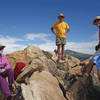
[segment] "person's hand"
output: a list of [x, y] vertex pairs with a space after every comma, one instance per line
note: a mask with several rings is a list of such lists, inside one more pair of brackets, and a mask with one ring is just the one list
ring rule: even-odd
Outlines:
[[54, 34], [57, 36], [59, 34], [55, 32]]
[[68, 32], [65, 32], [64, 35], [66, 36]]

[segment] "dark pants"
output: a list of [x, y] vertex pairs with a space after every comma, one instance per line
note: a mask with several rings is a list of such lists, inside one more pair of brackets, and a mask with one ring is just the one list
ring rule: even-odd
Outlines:
[[1, 73], [0, 74], [0, 82], [1, 88], [6, 98], [9, 98], [7, 97], [11, 95], [11, 94], [8, 84], [5, 78], [8, 77], [8, 80], [9, 84], [13, 84], [14, 82], [14, 71], [11, 69], [7, 69], [5, 72]]

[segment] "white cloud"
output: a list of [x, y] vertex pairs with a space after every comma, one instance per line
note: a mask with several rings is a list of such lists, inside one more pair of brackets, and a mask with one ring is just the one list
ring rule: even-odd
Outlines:
[[[65, 45], [65, 49], [68, 49], [73, 50], [79, 52], [90, 54], [92, 54], [96, 51], [94, 49], [97, 43], [98, 42], [94, 41], [92, 42], [79, 42], [81, 43], [77, 42], [68, 42], [66, 46]], [[56, 47], [56, 46], [54, 42], [49, 42], [44, 44], [38, 45], [36, 46], [38, 46], [42, 49], [45, 50], [52, 51], [57, 48]]]
[[0, 35], [0, 43], [3, 44], [15, 43], [17, 41], [24, 41], [21, 39], [15, 38], [8, 36], [4, 36]]
[[56, 48], [56, 46], [54, 42], [49, 42], [44, 44], [38, 45], [36, 46], [39, 46], [42, 50], [49, 51], [54, 51]]
[[48, 34], [44, 33], [36, 33], [38, 34], [34, 33], [29, 33], [24, 36], [29, 40], [33, 40], [37, 39], [47, 42], [49, 42], [48, 38], [47, 40]]
[[92, 35], [92, 39], [94, 39], [98, 40], [98, 31], [96, 31], [96, 33]]
[[[25, 40], [18, 38], [17, 38], [6, 36], [1, 36], [0, 34], [0, 44], [2, 44], [8, 47], [5, 48], [5, 53], [9, 53], [14, 51], [23, 49], [28, 46], [26, 45], [22, 45], [26, 43], [26, 39], [28, 39], [27, 44], [31, 44], [30, 40], [34, 40], [35, 38], [39, 38], [44, 41], [46, 42], [42, 44], [36, 45], [37, 44], [33, 44], [39, 47], [44, 50], [53, 51], [55, 49], [56, 49], [55, 41], [46, 40], [48, 36], [46, 35], [48, 34], [43, 33], [45, 34], [40, 33], [38, 34], [26, 34], [26, 38], [23, 39]], [[67, 46], [66, 44], [65, 49], [68, 49], [76, 51], [85, 53], [90, 54], [94, 53], [95, 50], [94, 49], [97, 43], [96, 41], [91, 41], [93, 42], [67, 42]], [[23, 44], [19, 43], [22, 42], [23, 42]]]
[[13, 52], [17, 50], [23, 50], [26, 46], [25, 45], [15, 44], [7, 44], [5, 49], [5, 53], [9, 53]]
[[91, 41], [93, 42], [68, 42], [66, 46], [66, 49], [68, 49], [80, 52], [89, 54], [93, 54], [95, 51], [95, 49], [94, 49], [97, 44], [97, 42], [95, 41]]
[[22, 45], [15, 42], [24, 41], [22, 39], [10, 37], [8, 36], [4, 36], [0, 35], [0, 44], [7, 46], [6, 47], [4, 52], [7, 53], [9, 53], [17, 50], [22, 49], [26, 46], [24, 45]]

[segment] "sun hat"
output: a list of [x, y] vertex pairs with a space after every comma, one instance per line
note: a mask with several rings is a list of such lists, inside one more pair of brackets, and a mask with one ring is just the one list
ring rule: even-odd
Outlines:
[[96, 25], [96, 21], [100, 21], [100, 16], [96, 16], [94, 20], [93, 19], [93, 24]]
[[4, 49], [5, 47], [5, 46], [0, 44], [0, 50]]
[[62, 17], [64, 18], [66, 17], [62, 14], [64, 13], [60, 13], [58, 17], [58, 18]]

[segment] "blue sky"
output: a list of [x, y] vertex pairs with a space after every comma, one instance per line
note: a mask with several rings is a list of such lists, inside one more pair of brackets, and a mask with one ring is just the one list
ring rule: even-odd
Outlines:
[[7, 53], [17, 50], [22, 49], [29, 45], [34, 45], [38, 46], [42, 49], [47, 50], [52, 50], [56, 48], [55, 43], [55, 37], [52, 33], [50, 29], [52, 25], [58, 21], [57, 16], [60, 14], [58, 13], [63, 13], [66, 17], [67, 18], [63, 20], [65, 21], [69, 24], [70, 28], [70, 31], [67, 37], [67, 42], [66, 49], [69, 49], [81, 52], [88, 53], [93, 53], [94, 51], [94, 46], [98, 43], [97, 34], [98, 29], [94, 26], [93, 27], [92, 22], [95, 17], [95, 16], [99, 16], [100, 6], [100, 0], [0, 0], [0, 37], [1, 39], [0, 44], [3, 44], [7, 46], [6, 50], [6, 54]]

